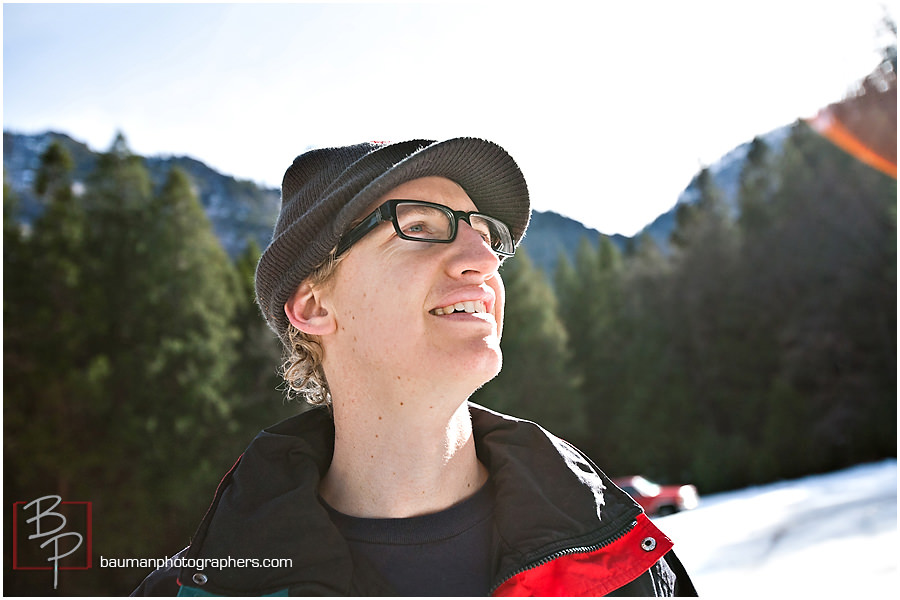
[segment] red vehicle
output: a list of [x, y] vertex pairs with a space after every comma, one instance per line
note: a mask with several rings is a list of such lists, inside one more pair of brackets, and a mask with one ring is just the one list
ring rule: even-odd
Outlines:
[[652, 482], [641, 476], [630, 476], [612, 479], [615, 484], [626, 492], [640, 504], [648, 516], [663, 516], [686, 510], [695, 508], [698, 504], [699, 499], [696, 487], [692, 485], [660, 485]]

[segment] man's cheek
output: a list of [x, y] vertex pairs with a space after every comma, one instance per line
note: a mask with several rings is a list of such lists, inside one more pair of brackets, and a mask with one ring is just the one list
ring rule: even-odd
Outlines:
[[494, 283], [493, 287], [496, 295], [496, 302], [494, 312], [495, 319], [497, 323], [497, 332], [498, 338], [502, 338], [502, 333], [505, 310], [505, 288], [499, 274], [497, 274], [494, 279]]

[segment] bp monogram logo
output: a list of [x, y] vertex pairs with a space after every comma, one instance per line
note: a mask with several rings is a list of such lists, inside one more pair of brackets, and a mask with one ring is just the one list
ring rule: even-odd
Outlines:
[[14, 502], [13, 541], [13, 570], [45, 570], [53, 572], [53, 589], [58, 587], [60, 570], [82, 570], [91, 568], [91, 502], [66, 502], [58, 495], [48, 495], [26, 502]]

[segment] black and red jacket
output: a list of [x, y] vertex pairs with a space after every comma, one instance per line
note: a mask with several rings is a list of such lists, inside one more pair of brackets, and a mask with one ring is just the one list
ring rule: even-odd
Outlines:
[[[650, 522], [638, 505], [578, 450], [533, 423], [508, 417], [470, 404], [478, 456], [490, 472], [495, 498], [492, 550], [493, 596], [583, 596], [618, 595], [651, 596], [697, 595], [689, 578], [671, 550], [672, 542]], [[330, 464], [335, 431], [328, 410], [310, 410], [261, 432], [220, 484], [213, 501], [189, 547], [177, 555], [193, 567], [168, 567], [153, 572], [134, 593], [141, 595], [394, 595], [379, 574], [353, 554], [317, 498], [318, 483]], [[264, 559], [290, 559], [290, 567], [269, 565]]]

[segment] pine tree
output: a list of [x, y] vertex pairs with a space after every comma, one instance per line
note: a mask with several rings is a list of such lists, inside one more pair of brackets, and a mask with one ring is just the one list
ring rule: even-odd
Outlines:
[[14, 376], [9, 376], [14, 369], [24, 368], [27, 361], [26, 352], [22, 346], [28, 337], [22, 328], [22, 316], [27, 314], [28, 307], [33, 304], [29, 295], [31, 250], [28, 238], [19, 220], [21, 206], [19, 197], [4, 180], [3, 193], [3, 274], [4, 296], [3, 303], [4, 325], [4, 363], [5, 367], [4, 388], [9, 395], [9, 385], [17, 380]]
[[10, 435], [7, 447], [16, 456], [30, 456], [29, 464], [14, 463], [9, 465], [23, 491], [32, 490], [50, 480], [64, 493], [72, 484], [72, 474], [56, 467], [58, 459], [81, 434], [71, 426], [80, 423], [75, 401], [86, 387], [83, 347], [85, 298], [82, 289], [85, 256], [84, 243], [85, 218], [71, 191], [72, 160], [59, 144], [53, 143], [43, 153], [35, 181], [35, 191], [44, 208], [27, 239], [16, 233], [17, 220], [13, 214], [9, 224], [11, 237], [4, 242], [15, 246], [6, 262], [4, 314], [5, 324], [5, 366], [7, 431]]
[[[205, 497], [173, 492], [190, 484], [199, 495], [212, 486], [234, 457], [233, 434], [238, 428], [231, 414], [232, 400], [225, 395], [235, 360], [236, 331], [233, 324], [237, 287], [236, 276], [184, 172], [173, 168], [158, 194], [147, 199], [146, 204], [131, 206], [128, 216], [140, 228], [125, 232], [99, 232], [107, 243], [113, 243], [136, 264], [113, 263], [109, 272], [100, 274], [107, 290], [119, 286], [118, 330], [107, 339], [111, 366], [108, 391], [128, 398], [128, 405], [113, 408], [121, 420], [119, 446], [133, 448], [141, 457], [143, 467], [132, 476], [141, 492], [131, 496], [135, 508], [160, 519], [160, 531], [180, 532], [191, 527], [198, 511], [203, 509]], [[113, 164], [123, 181], [142, 182], [136, 165], [127, 159]], [[184, 456], [193, 457], [190, 471], [171, 469]], [[122, 356], [112, 349], [127, 348]], [[109, 278], [123, 275], [124, 281]]]
[[594, 361], [593, 350], [592, 325], [596, 317], [597, 305], [593, 294], [601, 287], [598, 255], [594, 245], [584, 236], [580, 241], [576, 251], [574, 267], [564, 256], [560, 261], [556, 276], [556, 287], [559, 299], [559, 313], [569, 337], [569, 344], [573, 357], [573, 366], [577, 373], [583, 374], [590, 371]]
[[[12, 188], [4, 180], [3, 201], [3, 278], [4, 294], [3, 303], [4, 375], [3, 379], [4, 399], [4, 454], [7, 459], [13, 456], [18, 441], [15, 436], [23, 429], [26, 419], [27, 399], [30, 392], [29, 383], [30, 375], [36, 370], [31, 341], [30, 309], [35, 305], [31, 274], [32, 255], [30, 242], [19, 222], [20, 200]], [[8, 459], [5, 463], [5, 477], [6, 489], [16, 488], [20, 480], [19, 469], [23, 465]]]
[[849, 458], [883, 456], [886, 448], [896, 448], [895, 428], [896, 408], [896, 182], [859, 162], [821, 138], [803, 123], [797, 123], [787, 143], [779, 169], [780, 187], [772, 199], [779, 218], [766, 243], [781, 258], [773, 268], [769, 288], [781, 307], [779, 329], [781, 356], [778, 382], [796, 392], [788, 397], [803, 404], [789, 414], [814, 417], [793, 426], [805, 432], [794, 452], [796, 467], [806, 471], [845, 467]]
[[771, 198], [777, 185], [772, 163], [773, 159], [771, 150], [764, 140], [756, 136], [751, 144], [740, 175], [738, 196], [739, 212], [738, 223], [742, 231], [746, 234], [752, 234], [766, 228], [771, 222]]
[[539, 270], [535, 268], [525, 250], [520, 248], [514, 258], [504, 262], [502, 275], [506, 289], [506, 305], [501, 346], [503, 353], [503, 368], [498, 376], [473, 395], [473, 400], [496, 410], [538, 422], [556, 435], [577, 443], [586, 435], [583, 407], [569, 364], [566, 332], [557, 314], [556, 300], [552, 289]]
[[174, 409], [193, 405], [206, 407], [199, 414], [205, 417], [226, 417], [230, 409], [221, 395], [235, 359], [233, 348], [237, 333], [233, 325], [238, 282], [232, 267], [183, 171], [173, 167], [159, 193], [149, 205], [154, 224], [144, 232], [152, 253], [141, 269], [147, 289], [142, 298], [135, 299], [147, 322], [148, 376], [169, 386]]
[[255, 270], [261, 253], [258, 245], [252, 239], [235, 261], [239, 290], [235, 318], [235, 325], [239, 334], [237, 346], [240, 350], [240, 359], [233, 370], [231, 382], [235, 407], [235, 419], [239, 426], [248, 436], [254, 434], [260, 429], [282, 419], [307, 409], [309, 405], [283, 401], [279, 390], [284, 384], [278, 373], [281, 362], [281, 342], [267, 325], [255, 300]]
[[71, 198], [71, 175], [74, 168], [74, 163], [71, 156], [59, 142], [54, 140], [41, 155], [41, 164], [35, 180], [34, 189], [37, 195], [41, 197], [61, 200]]
[[607, 464], [618, 464], [616, 456], [620, 431], [614, 426], [629, 396], [629, 376], [624, 359], [623, 350], [631, 334], [622, 324], [625, 298], [623, 285], [624, 265], [620, 252], [607, 236], [601, 236], [596, 247], [584, 239], [577, 251], [575, 268], [570, 271], [566, 265], [560, 273], [565, 277], [558, 280], [562, 318], [569, 336], [573, 357], [572, 362], [577, 374], [589, 429], [598, 433], [585, 442], [585, 450]]

